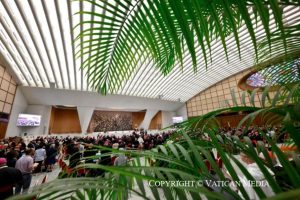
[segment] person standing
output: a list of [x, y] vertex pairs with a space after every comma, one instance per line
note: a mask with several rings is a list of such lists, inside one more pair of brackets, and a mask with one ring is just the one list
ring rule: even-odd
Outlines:
[[5, 164], [7, 164], [7, 160], [4, 158], [0, 158], [0, 199], [5, 199], [13, 195], [13, 187], [17, 184], [21, 182], [22, 182], [22, 175], [21, 171], [12, 167], [9, 167]]
[[32, 177], [32, 172], [34, 168], [34, 159], [33, 161], [34, 150], [32, 149], [26, 149], [25, 151], [25, 155], [18, 159], [16, 163], [16, 167], [15, 168], [20, 170], [22, 174], [22, 183], [17, 185], [16, 189], [16, 193], [20, 193], [22, 188], [23, 188], [23, 192], [24, 191], [29, 188], [31, 183]]
[[47, 170], [48, 172], [52, 172], [54, 164], [56, 163], [56, 159], [57, 151], [55, 147], [55, 144], [51, 144], [49, 149], [46, 152], [47, 159], [46, 157], [48, 167], [47, 167], [48, 169]]
[[38, 165], [35, 170], [34, 172], [36, 173], [41, 172], [41, 168], [44, 161], [46, 157], [46, 150], [42, 147], [44, 146], [40, 145], [38, 147], [37, 145], [37, 150], [35, 152], [34, 156], [34, 160], [37, 164], [38, 162]]
[[11, 150], [6, 153], [7, 165], [8, 167], [12, 167], [15, 168], [15, 166], [17, 159], [18, 154], [15, 150], [11, 149], [9, 149]]

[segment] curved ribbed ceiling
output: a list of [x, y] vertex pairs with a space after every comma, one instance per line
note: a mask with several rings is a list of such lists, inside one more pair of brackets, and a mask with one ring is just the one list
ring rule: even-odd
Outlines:
[[[77, 27], [73, 32], [71, 31], [80, 21], [87, 20], [85, 15], [73, 15], [81, 10], [90, 11], [96, 9], [80, 1], [58, 0], [1, 0], [0, 5], [0, 53], [5, 59], [16, 76], [20, 85], [36, 87], [44, 87], [48, 88], [54, 84], [56, 88], [73, 90], [92, 91], [87, 84], [87, 79], [84, 71], [80, 70], [81, 58], [75, 59], [74, 54], [76, 47], [72, 42], [74, 38], [82, 30], [88, 28], [86, 24]], [[118, 94], [151, 98], [159, 98], [172, 101], [180, 101], [184, 102], [203, 90], [231, 75], [246, 69], [254, 65], [254, 51], [249, 33], [246, 31], [246, 27], [242, 26], [239, 31], [242, 59], [240, 60], [233, 36], [229, 36], [227, 40], [229, 55], [229, 61], [228, 63], [220, 41], [214, 41], [212, 45], [212, 52], [213, 62], [208, 65], [207, 71], [202, 57], [201, 50], [199, 46], [196, 49], [200, 65], [196, 74], [193, 70], [191, 57], [187, 56], [184, 58], [183, 71], [178, 64], [168, 76], [163, 76], [160, 71], [153, 67], [153, 63], [150, 59], [143, 63], [117, 93]], [[284, 18], [283, 20], [286, 25], [292, 25], [300, 22], [300, 7], [289, 6], [284, 8]], [[261, 22], [258, 22], [256, 30], [256, 38], [263, 39], [265, 34]], [[274, 31], [275, 27], [275, 23], [272, 18], [270, 21], [270, 32]], [[98, 13], [103, 12], [100, 10], [96, 10]]]

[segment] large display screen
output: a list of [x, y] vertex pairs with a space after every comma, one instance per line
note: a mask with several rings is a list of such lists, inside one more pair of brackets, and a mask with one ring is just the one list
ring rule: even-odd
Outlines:
[[23, 114], [19, 114], [17, 121], [17, 126], [40, 126], [41, 118], [41, 116], [39, 115]]
[[181, 116], [176, 116], [178, 117], [173, 117], [172, 120], [173, 120], [173, 124], [175, 124], [183, 122], [183, 117]]

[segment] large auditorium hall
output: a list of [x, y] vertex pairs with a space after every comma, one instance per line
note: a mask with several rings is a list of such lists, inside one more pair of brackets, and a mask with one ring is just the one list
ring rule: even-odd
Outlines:
[[222, 200], [299, 199], [300, 193], [300, 0], [0, 0], [0, 199], [20, 199], [124, 200], [175, 200], [218, 199]]

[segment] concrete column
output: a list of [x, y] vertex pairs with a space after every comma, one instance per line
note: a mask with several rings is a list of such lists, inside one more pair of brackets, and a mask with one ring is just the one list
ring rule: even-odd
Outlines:
[[147, 110], [143, 121], [140, 125], [139, 128], [142, 128], [146, 130], [149, 128], [152, 118], [156, 115], [159, 110]]
[[19, 87], [18, 87], [16, 91], [11, 113], [10, 114], [9, 121], [6, 133], [6, 137], [22, 136], [21, 135], [22, 131], [22, 127], [18, 127], [17, 124], [18, 115], [21, 113], [25, 113], [26, 109], [28, 105], [27, 99], [25, 97]]
[[92, 116], [95, 108], [93, 107], [86, 107], [78, 106], [77, 109], [80, 122], [82, 133], [86, 133]]

